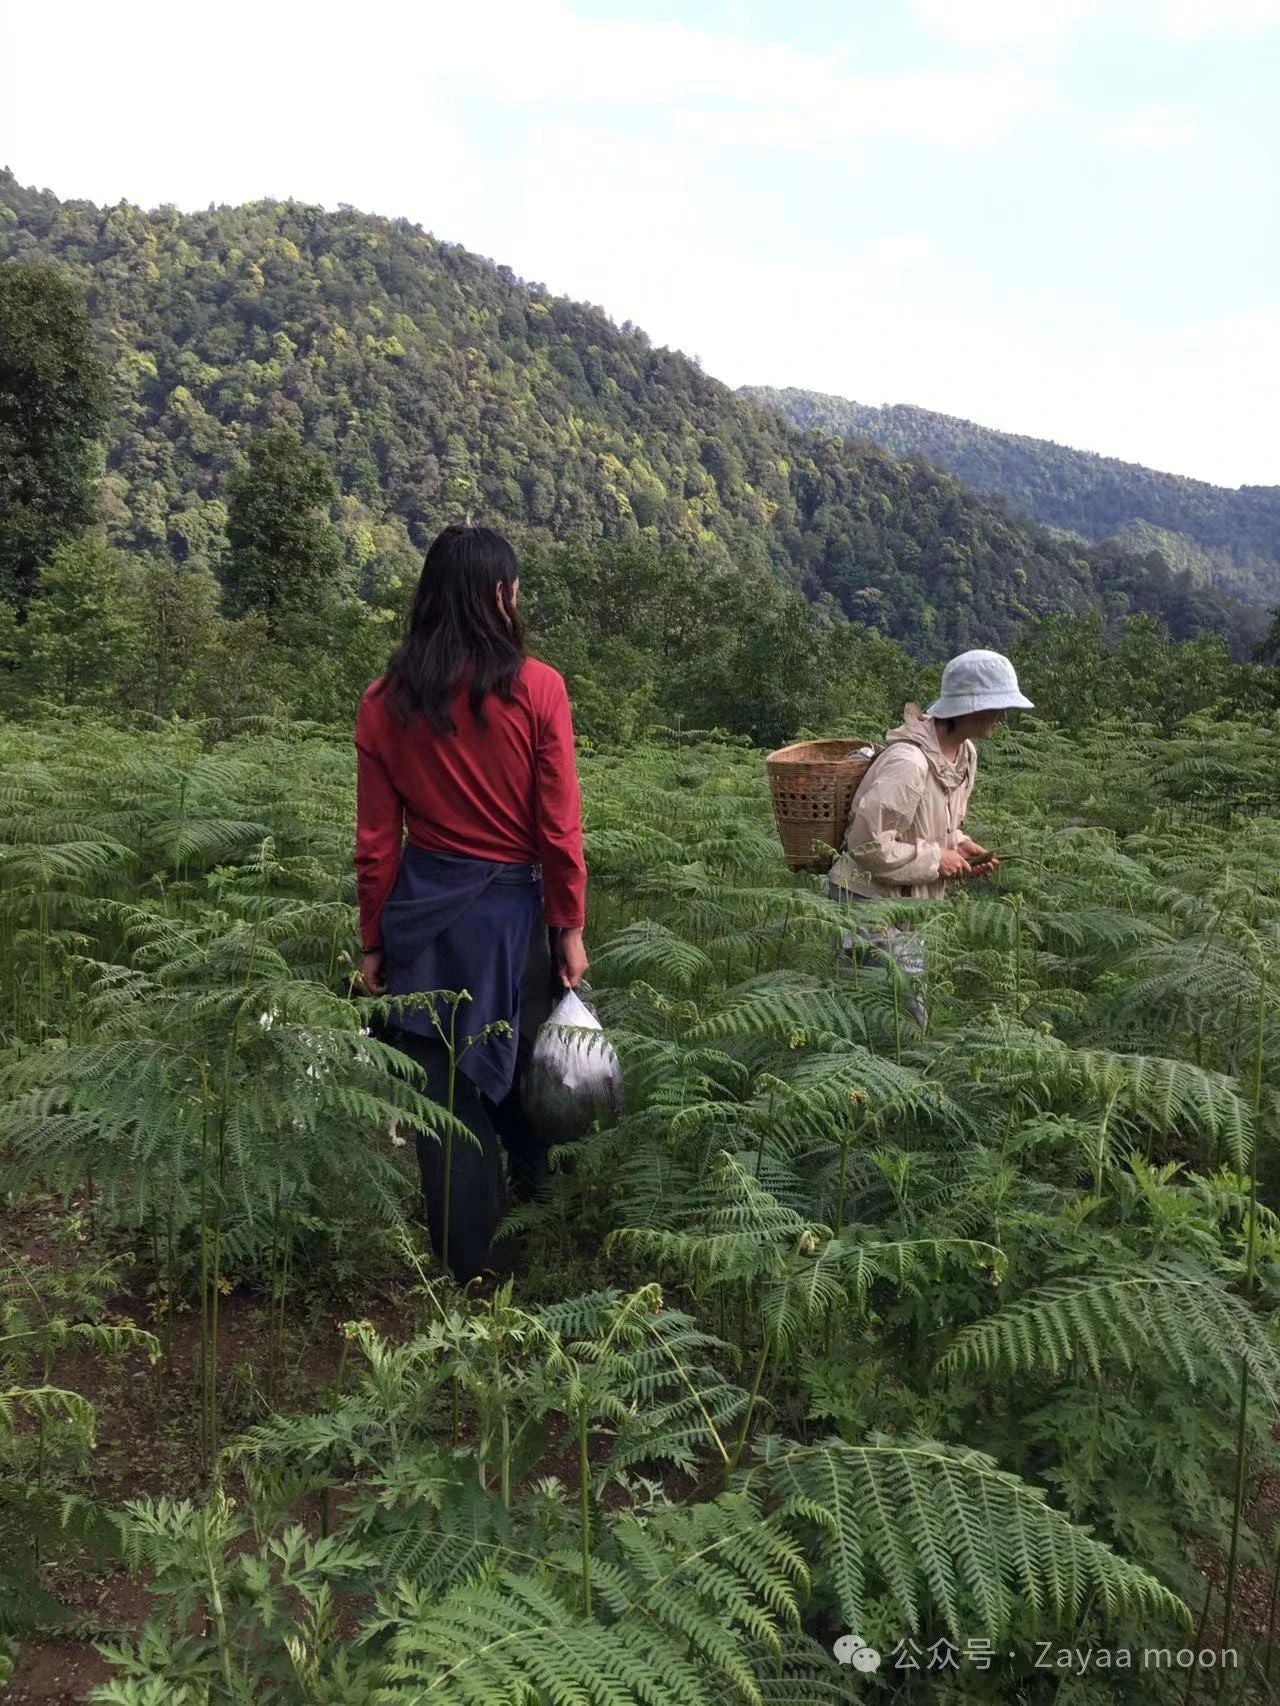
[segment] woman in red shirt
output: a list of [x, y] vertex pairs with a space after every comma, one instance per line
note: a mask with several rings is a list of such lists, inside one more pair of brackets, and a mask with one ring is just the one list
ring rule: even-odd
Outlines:
[[[586, 880], [571, 715], [564, 681], [553, 669], [526, 656], [518, 611], [519, 567], [515, 551], [503, 534], [486, 527], [451, 526], [438, 535], [427, 554], [404, 641], [362, 699], [356, 721], [357, 777], [356, 874], [365, 985], [373, 995], [404, 996], [467, 992], [465, 1001], [392, 1007], [391, 1039], [425, 1069], [428, 1095], [445, 1104], [452, 1075], [454, 1112], [473, 1132], [479, 1145], [419, 1133], [417, 1145], [429, 1226], [435, 1248], [463, 1281], [490, 1265], [490, 1240], [505, 1210], [500, 1141], [515, 1179], [536, 1187], [545, 1172], [545, 1147], [524, 1121], [515, 1085], [534, 1030], [549, 1008], [553, 964], [561, 985], [577, 986], [588, 966], [583, 940]], [[451, 1075], [446, 1037], [452, 1038], [456, 1068]]]

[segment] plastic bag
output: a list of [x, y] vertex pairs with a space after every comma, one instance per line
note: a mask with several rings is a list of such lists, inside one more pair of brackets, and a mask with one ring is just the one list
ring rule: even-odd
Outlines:
[[595, 1014], [572, 989], [561, 998], [537, 1034], [521, 1091], [524, 1111], [536, 1130], [552, 1143], [571, 1142], [585, 1135], [597, 1120], [610, 1125], [622, 1111], [622, 1077], [620, 1063]]

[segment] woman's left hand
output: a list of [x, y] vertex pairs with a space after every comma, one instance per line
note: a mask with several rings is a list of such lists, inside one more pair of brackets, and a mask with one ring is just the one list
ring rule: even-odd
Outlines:
[[956, 850], [970, 860], [969, 877], [974, 878], [990, 878], [999, 867], [999, 860], [988, 855], [987, 850], [966, 835], [959, 840]]
[[590, 965], [583, 940], [583, 933], [580, 929], [561, 929], [558, 934], [557, 957], [561, 980], [566, 988], [576, 989], [585, 976]]
[[386, 991], [384, 972], [384, 955], [382, 949], [371, 953], [364, 953], [361, 962], [361, 980], [368, 994], [376, 997], [384, 995]]

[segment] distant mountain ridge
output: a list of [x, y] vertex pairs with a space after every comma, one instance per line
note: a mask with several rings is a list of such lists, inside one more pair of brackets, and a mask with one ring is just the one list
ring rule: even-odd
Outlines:
[[1215, 585], [1251, 602], [1270, 606], [1280, 602], [1280, 485], [1227, 488], [1016, 433], [1001, 431], [911, 405], [870, 406], [842, 397], [803, 389], [744, 386], [739, 392], [778, 410], [800, 428], [871, 440], [897, 456], [922, 457], [983, 494], [1003, 497], [1011, 507], [1044, 525], [1068, 530], [1093, 543], [1112, 538], [1141, 553], [1158, 549], [1175, 569], [1187, 569], [1200, 583]]
[[1225, 634], [1239, 655], [1260, 635], [1258, 612], [1172, 571], [1160, 555], [1086, 544], [1018, 518], [936, 468], [897, 459], [876, 445], [802, 431], [596, 307], [566, 299], [409, 222], [279, 200], [191, 212], [61, 200], [0, 170], [0, 257], [58, 263], [82, 286], [110, 373], [113, 402], [100, 500], [108, 540], [128, 550], [220, 575], [226, 556], [226, 482], [254, 433], [283, 425], [326, 458], [342, 493], [336, 516], [351, 575], [361, 587], [408, 584], [434, 531], [468, 515], [509, 528], [520, 540], [630, 541], [679, 550], [710, 573], [734, 572], [744, 600], [765, 574], [931, 660], [974, 645], [1008, 646], [1032, 619], [1057, 612], [1158, 613], [1179, 639], [1208, 630]]

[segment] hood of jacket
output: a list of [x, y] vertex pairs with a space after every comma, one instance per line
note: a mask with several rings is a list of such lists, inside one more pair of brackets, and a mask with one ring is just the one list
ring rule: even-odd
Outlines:
[[905, 743], [914, 745], [922, 751], [938, 784], [945, 792], [950, 793], [967, 781], [970, 775], [974, 751], [971, 743], [967, 741], [962, 744], [954, 760], [948, 759], [940, 749], [935, 720], [925, 715], [917, 704], [912, 703], [905, 707], [903, 724], [886, 735], [886, 745]]

